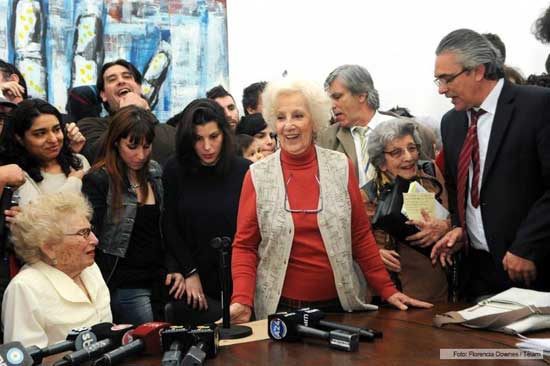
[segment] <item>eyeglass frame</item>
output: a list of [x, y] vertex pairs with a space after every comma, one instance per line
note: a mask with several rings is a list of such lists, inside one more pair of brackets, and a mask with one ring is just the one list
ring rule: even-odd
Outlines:
[[[410, 144], [404, 149], [402, 148], [396, 148], [390, 151], [383, 151], [384, 153], [389, 155], [393, 158], [396, 159], [400, 159], [403, 157], [405, 149], [409, 152], [410, 155], [419, 154], [420, 152], [421, 145], [420, 144], [414, 143], [415, 144]], [[409, 147], [413, 147], [414, 145], [415, 150], [411, 151], [410, 152]], [[395, 156], [393, 155], [398, 151], [399, 151], [399, 155]]]
[[64, 234], [64, 236], [80, 236], [85, 239], [88, 240], [93, 232], [94, 228], [93, 226], [90, 227], [81, 229], [75, 233]]
[[449, 75], [442, 75], [438, 77], [436, 77], [433, 81], [437, 87], [445, 86], [450, 84], [451, 83], [458, 77], [464, 73], [468, 71], [470, 71], [471, 70], [467, 68], [463, 68], [463, 70], [453, 75], [447, 76]]
[[[324, 202], [322, 197], [320, 180], [318, 176], [320, 174], [315, 174], [315, 178], [319, 186], [319, 195], [320, 205], [321, 206], [316, 209], [292, 209], [290, 208], [290, 204], [288, 198], [288, 193], [287, 186], [290, 182], [292, 177], [291, 173], [285, 185], [285, 189], [284, 208], [286, 212], [292, 213], [315, 214], [319, 213], [319, 212], [323, 211], [324, 206]], [[287, 206], [287, 202], [288, 204], [288, 209]]]

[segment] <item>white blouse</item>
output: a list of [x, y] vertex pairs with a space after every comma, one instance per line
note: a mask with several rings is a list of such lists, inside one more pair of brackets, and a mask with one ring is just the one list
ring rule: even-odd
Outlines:
[[43, 262], [40, 261], [31, 265], [25, 265], [22, 269], [10, 282], [5, 292], [2, 307], [2, 321], [4, 328], [4, 342], [19, 341], [26, 347], [33, 345], [43, 347], [64, 340], [70, 330], [74, 328], [87, 327], [103, 322], [112, 322], [109, 291], [98, 267], [95, 263], [83, 270], [80, 276], [90, 298], [84, 292], [70, 277], [63, 272]]
[[[42, 194], [46, 193], [63, 192], [68, 192], [81, 193], [82, 179], [75, 177], [68, 177], [63, 173], [59, 173], [53, 174], [42, 171], [41, 173], [44, 179], [38, 183], [36, 182], [26, 174], [26, 182], [16, 191], [19, 195], [19, 205], [21, 206], [26, 204]], [[85, 173], [90, 169], [90, 165], [85, 157], [79, 154], [74, 154], [82, 161], [84, 173]]]

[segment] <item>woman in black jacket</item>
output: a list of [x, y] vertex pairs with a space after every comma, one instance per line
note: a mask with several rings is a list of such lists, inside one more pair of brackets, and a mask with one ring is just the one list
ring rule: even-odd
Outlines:
[[218, 251], [210, 247], [212, 238], [225, 236], [233, 239], [235, 233], [238, 206], [243, 179], [250, 162], [236, 155], [231, 131], [222, 108], [214, 101], [207, 99], [197, 99], [189, 104], [182, 113], [176, 136], [176, 155], [167, 162], [164, 169], [163, 180], [165, 191], [165, 215], [163, 219], [163, 229], [167, 245], [175, 255], [179, 265], [179, 269], [185, 278], [186, 301], [188, 306], [200, 310], [210, 310], [202, 318], [206, 321], [219, 319], [221, 312], [219, 302], [221, 294], [220, 272], [218, 262]]

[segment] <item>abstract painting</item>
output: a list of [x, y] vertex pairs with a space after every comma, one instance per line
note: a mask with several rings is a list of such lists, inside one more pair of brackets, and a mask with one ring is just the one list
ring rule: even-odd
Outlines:
[[131, 61], [143, 74], [142, 92], [147, 98], [160, 121], [164, 121], [181, 110], [193, 99], [203, 96], [208, 89], [219, 84], [228, 86], [227, 28], [226, 0], [1, 0], [0, 5], [0, 58], [15, 64], [26, 78], [29, 95], [46, 99], [60, 110], [64, 110], [67, 98], [67, 90], [78, 85], [95, 85], [97, 74], [104, 63], [121, 58]]

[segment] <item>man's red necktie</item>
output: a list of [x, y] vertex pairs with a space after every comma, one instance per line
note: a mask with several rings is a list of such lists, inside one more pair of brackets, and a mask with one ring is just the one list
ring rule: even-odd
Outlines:
[[477, 134], [477, 123], [480, 116], [487, 112], [481, 109], [476, 112], [474, 109], [470, 110], [471, 115], [470, 124], [459, 158], [458, 167], [457, 192], [457, 207], [461, 228], [462, 226], [467, 239], [465, 214], [467, 204], [466, 197], [466, 192], [470, 162], [473, 164], [473, 172], [472, 183], [470, 188], [471, 200], [472, 204], [476, 209], [479, 205], [479, 190], [480, 168], [479, 145]]

